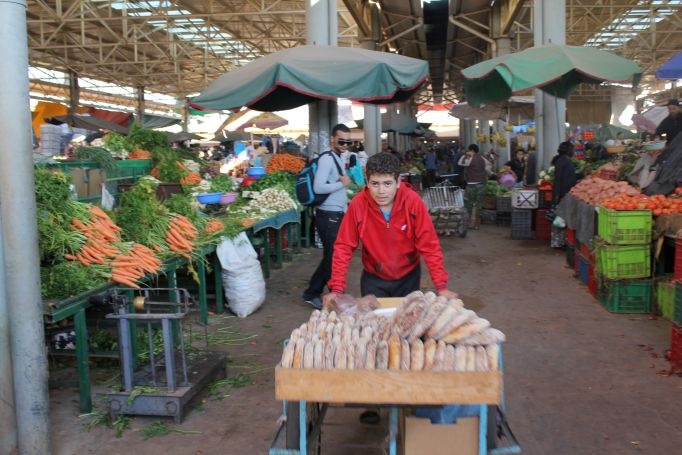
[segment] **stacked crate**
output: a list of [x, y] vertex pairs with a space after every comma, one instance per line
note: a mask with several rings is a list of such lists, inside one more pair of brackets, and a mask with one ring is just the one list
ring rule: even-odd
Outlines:
[[533, 229], [533, 212], [538, 206], [538, 190], [534, 189], [529, 189], [513, 188], [511, 199], [512, 210], [511, 215], [511, 238], [515, 240], [531, 240], [534, 238]]
[[496, 215], [495, 224], [502, 226], [511, 226], [511, 215], [512, 209], [511, 196], [496, 196]]
[[595, 239], [597, 283], [599, 283], [598, 300], [608, 311], [616, 313], [650, 313], [652, 305], [653, 282], [650, 278], [651, 268], [651, 248], [652, 216], [649, 210], [615, 211], [600, 206], [598, 220], [598, 235]]
[[548, 241], [551, 240], [552, 227], [552, 223], [547, 219], [547, 213], [548, 209], [544, 208], [539, 208], [535, 210], [534, 221], [534, 225], [535, 239], [538, 240]]

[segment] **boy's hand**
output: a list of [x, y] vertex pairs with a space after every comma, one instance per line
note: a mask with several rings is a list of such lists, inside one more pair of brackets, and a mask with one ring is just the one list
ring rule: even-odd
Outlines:
[[338, 295], [336, 293], [330, 292], [322, 297], [323, 307], [324, 308], [329, 306], [334, 299], [336, 299]]
[[340, 178], [340, 180], [344, 187], [348, 186], [351, 182], [351, 178], [346, 175], [342, 175]]
[[452, 299], [458, 299], [458, 294], [454, 292], [447, 289], [440, 291], [438, 293], [439, 296], [442, 296], [449, 300]]

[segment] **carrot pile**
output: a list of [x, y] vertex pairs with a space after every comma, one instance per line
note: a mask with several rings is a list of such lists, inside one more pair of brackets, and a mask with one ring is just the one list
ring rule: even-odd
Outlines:
[[137, 160], [144, 160], [151, 159], [151, 154], [149, 151], [141, 149], [134, 149], [134, 150], [128, 153], [128, 159]]
[[156, 274], [159, 270], [162, 264], [160, 260], [154, 255], [153, 251], [141, 244], [134, 243], [127, 253], [117, 255], [111, 263], [112, 269], [112, 280], [120, 284], [133, 288], [137, 288], [140, 286], [135, 282], [145, 276], [145, 273]]
[[216, 219], [209, 221], [205, 227], [204, 228], [204, 233], [207, 234], [211, 234], [222, 230], [225, 228], [224, 224], [220, 221]]
[[98, 207], [93, 206], [88, 210], [91, 216], [87, 223], [75, 218], [71, 222], [72, 227], [76, 230], [82, 232], [87, 239], [85, 243], [77, 253], [73, 254], [65, 254], [65, 259], [70, 260], [77, 260], [86, 266], [93, 264], [99, 264], [104, 265], [112, 258], [119, 254], [119, 249], [112, 244], [122, 241], [119, 234], [121, 229], [111, 220], [107, 214]]
[[195, 185], [200, 183], [202, 179], [201, 178], [200, 174], [196, 172], [188, 172], [187, 175], [180, 180], [180, 184], [185, 185]]
[[267, 173], [271, 173], [281, 171], [288, 171], [294, 173], [298, 173], [304, 167], [306, 163], [304, 159], [287, 153], [278, 153], [269, 160], [266, 170]]
[[173, 215], [169, 223], [169, 228], [166, 235], [166, 241], [170, 249], [175, 252], [188, 259], [190, 258], [190, 254], [195, 248], [193, 241], [198, 235], [197, 229], [195, 227], [185, 216], [179, 215]]

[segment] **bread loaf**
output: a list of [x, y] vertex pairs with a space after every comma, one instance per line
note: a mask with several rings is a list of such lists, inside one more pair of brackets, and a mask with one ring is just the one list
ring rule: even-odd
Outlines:
[[327, 323], [325, 319], [324, 321], [320, 321], [317, 325], [316, 332], [319, 338], [323, 340], [326, 340], [327, 336], [326, 327], [327, 329]]
[[485, 347], [479, 345], [476, 349], [476, 363], [475, 370], [477, 371], [484, 372], [489, 371], [488, 356]]
[[281, 363], [282, 367], [287, 368], [292, 368], [294, 353], [296, 342], [291, 343], [291, 338], [284, 348]]
[[348, 346], [344, 343], [339, 343], [335, 350], [334, 361], [334, 369], [347, 369], [347, 356]]
[[447, 306], [446, 302], [438, 301], [432, 304], [418, 321], [414, 324], [408, 338], [411, 342], [412, 341], [423, 336], [433, 324], [437, 318]]
[[440, 331], [434, 334], [434, 338], [439, 339], [443, 339], [450, 333], [463, 325], [469, 321], [476, 318], [476, 314], [473, 310], [462, 309], [457, 311], [443, 327]]
[[424, 365], [424, 345], [421, 339], [415, 339], [411, 344], [410, 369], [414, 371], [419, 371], [423, 369]]
[[437, 343], [434, 339], [430, 338], [424, 343], [424, 363], [423, 370], [432, 370], [433, 368], [435, 354]]
[[337, 321], [337, 313], [333, 310], [329, 312], [327, 318], [327, 322], [332, 322], [336, 323]]
[[485, 347], [487, 355], [488, 361], [488, 366], [490, 371], [499, 371], [499, 353], [500, 349], [498, 344], [490, 344]]
[[427, 329], [426, 335], [430, 338], [435, 338], [435, 335], [440, 333], [450, 320], [458, 311], [457, 309], [452, 306], [448, 305], [437, 317], [432, 325]]
[[320, 369], [324, 369], [325, 367], [324, 353], [325, 347], [325, 343], [321, 340], [315, 341], [314, 347], [313, 364], [313, 368]]
[[428, 309], [430, 305], [426, 299], [415, 299], [411, 304], [407, 306], [403, 312], [396, 312], [393, 322], [394, 327], [396, 328], [401, 338], [407, 338], [410, 334], [414, 326], [422, 317]]
[[343, 324], [340, 322], [334, 324], [333, 335], [333, 340], [340, 343], [342, 340]]
[[467, 346], [466, 349], [467, 352], [466, 357], [466, 369], [465, 371], [469, 372], [476, 371], [476, 347], [471, 346]]
[[429, 303], [433, 303], [436, 301], [437, 297], [437, 296], [433, 291], [429, 291], [425, 293], [424, 292], [424, 297]]
[[446, 304], [448, 300], [446, 297], [439, 295], [438, 295], [434, 303], [438, 303], [438, 302]]
[[401, 344], [400, 339], [397, 334], [393, 334], [389, 337], [388, 344], [388, 354], [389, 352], [388, 361], [388, 369], [395, 370], [400, 369], [401, 349]]
[[336, 346], [334, 342], [329, 338], [325, 344], [324, 353], [324, 369], [334, 369], [334, 362], [335, 350]]
[[444, 371], [454, 371], [455, 369], [456, 353], [454, 345], [447, 344], [446, 349], [444, 363]]
[[308, 321], [308, 332], [311, 333], [317, 332], [316, 331], [317, 326], [320, 313], [320, 311], [316, 309], [314, 310], [313, 310], [310, 317]]
[[348, 323], [344, 323], [343, 325], [341, 338], [343, 342], [348, 344], [351, 343], [352, 337], [352, 326]]
[[299, 328], [295, 328], [292, 332], [289, 338], [289, 343], [295, 345], [297, 341], [300, 336], [300, 332]]
[[457, 345], [455, 348], [455, 358], [454, 371], [458, 372], [462, 372], [466, 371], [467, 361], [467, 347], [462, 345]]
[[360, 338], [363, 340], [368, 341], [372, 339], [373, 335], [373, 329], [371, 325], [367, 325], [369, 326], [365, 326], [362, 328]]
[[333, 340], [333, 335], [335, 327], [335, 325], [333, 322], [330, 322], [326, 323], [325, 333], [325, 337], [323, 339], [327, 340], [326, 341], [326, 342], [331, 343]]
[[314, 368], [314, 342], [308, 341], [305, 345], [304, 349], [302, 365], [303, 368]]
[[373, 340], [369, 342], [368, 341], [366, 350], [365, 369], [374, 370], [376, 366], [377, 342]]
[[447, 303], [452, 306], [453, 306], [457, 309], [463, 309], [464, 307], [464, 305], [461, 299], [449, 299]]
[[351, 341], [352, 343], [356, 343], [359, 341], [360, 337], [360, 327], [358, 326], [354, 326], [351, 333]]
[[503, 332], [497, 329], [493, 328], [487, 328], [478, 333], [469, 336], [461, 340], [458, 344], [471, 345], [485, 345], [492, 344], [501, 343], [506, 341], [506, 337]]
[[307, 339], [308, 336], [307, 323], [304, 323], [299, 326], [299, 334], [301, 338]]
[[292, 364], [292, 368], [302, 368], [303, 364], [304, 350], [306, 342], [304, 338], [299, 338], [296, 343]]
[[[475, 318], [456, 328], [445, 335], [442, 339], [447, 343], [451, 343], [453, 344], [458, 342], [491, 326], [488, 320], [481, 318]], [[461, 311], [467, 311], [466, 309]]]
[[376, 353], [376, 369], [383, 370], [388, 369], [389, 353], [388, 348], [388, 341], [383, 340], [378, 343]]
[[442, 341], [438, 341], [435, 352], [434, 357], [433, 363], [432, 370], [437, 371], [442, 371], [445, 369], [444, 366], [446, 346], [448, 346]]
[[400, 370], [410, 370], [410, 363], [411, 359], [410, 346], [409, 342], [407, 340], [403, 339], [401, 342], [400, 365]]
[[366, 356], [367, 352], [367, 341], [361, 340], [356, 343], [355, 348], [355, 369], [365, 369]]
[[347, 354], [346, 369], [352, 370], [355, 369], [355, 365], [356, 359], [355, 361], [356, 353], [356, 345], [353, 343], [344, 343], [347, 347]]

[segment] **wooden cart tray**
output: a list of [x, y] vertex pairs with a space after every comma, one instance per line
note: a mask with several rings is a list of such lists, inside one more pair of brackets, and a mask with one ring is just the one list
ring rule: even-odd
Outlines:
[[370, 370], [345, 370], [297, 369], [277, 367], [275, 372], [276, 382], [276, 400], [305, 401], [323, 403], [401, 404], [424, 405], [465, 404], [501, 404], [503, 379], [502, 372], [454, 372], [432, 371]]

